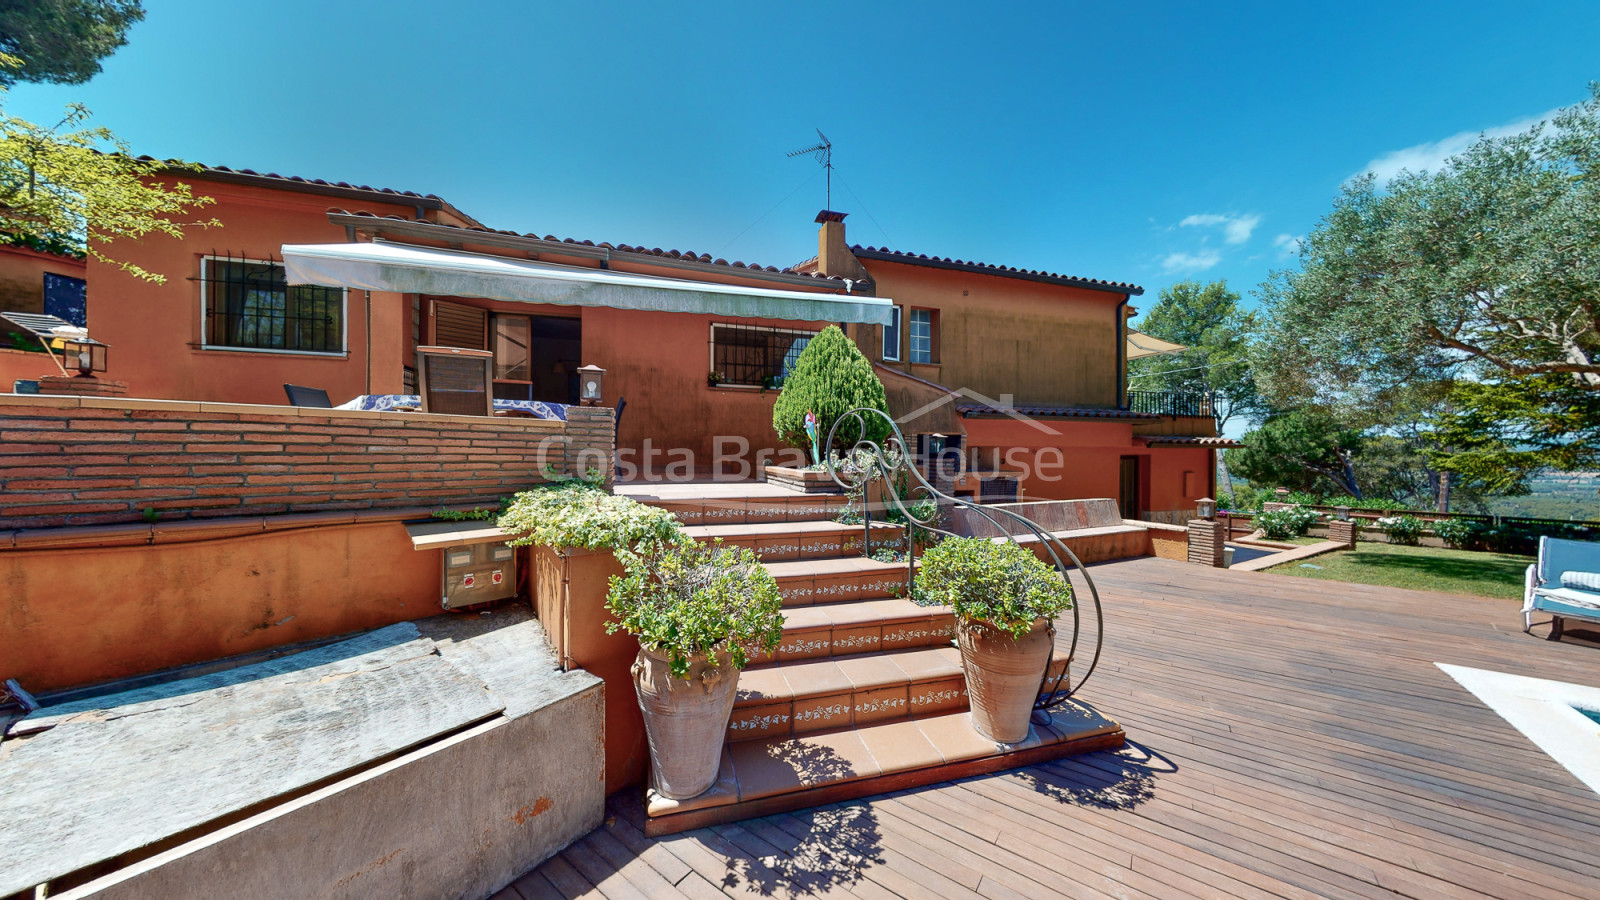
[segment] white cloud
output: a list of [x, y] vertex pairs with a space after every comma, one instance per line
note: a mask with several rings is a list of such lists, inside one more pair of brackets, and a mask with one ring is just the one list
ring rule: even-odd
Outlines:
[[1180, 227], [1212, 227], [1219, 226], [1223, 228], [1225, 241], [1230, 244], [1240, 244], [1245, 243], [1261, 220], [1260, 215], [1249, 215], [1229, 216], [1214, 214], [1195, 214], [1186, 217], [1178, 223]]
[[1197, 272], [1209, 269], [1218, 264], [1221, 260], [1220, 254], [1214, 251], [1204, 250], [1196, 254], [1182, 253], [1173, 253], [1161, 258], [1161, 264], [1164, 270], [1169, 273], [1184, 272]]
[[1273, 241], [1273, 246], [1279, 249], [1279, 259], [1288, 259], [1298, 255], [1304, 243], [1304, 236], [1297, 236], [1285, 233], [1277, 235]]
[[1380, 185], [1385, 183], [1405, 169], [1414, 173], [1439, 170], [1447, 158], [1465, 151], [1481, 137], [1500, 138], [1525, 131], [1541, 121], [1549, 121], [1564, 108], [1557, 108], [1539, 115], [1528, 117], [1480, 131], [1463, 131], [1440, 140], [1421, 144], [1389, 152], [1370, 161], [1362, 170], [1351, 177], [1369, 173], [1375, 175]]

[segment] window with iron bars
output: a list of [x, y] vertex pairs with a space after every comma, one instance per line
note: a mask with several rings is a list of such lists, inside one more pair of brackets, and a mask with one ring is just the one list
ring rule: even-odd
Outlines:
[[715, 323], [711, 327], [712, 383], [776, 388], [792, 369], [799, 356], [816, 332], [803, 330]]
[[345, 349], [345, 290], [307, 285], [287, 285], [284, 267], [279, 261], [211, 256], [202, 259], [202, 294], [205, 346], [304, 353], [342, 353]]

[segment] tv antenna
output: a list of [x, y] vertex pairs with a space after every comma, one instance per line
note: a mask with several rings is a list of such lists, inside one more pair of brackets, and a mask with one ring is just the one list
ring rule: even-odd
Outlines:
[[832, 142], [817, 128], [817, 133], [820, 139], [819, 143], [787, 154], [788, 159], [811, 154], [815, 160], [825, 168], [827, 174], [826, 203], [826, 208], [831, 209], [831, 172], [833, 167], [831, 160]]

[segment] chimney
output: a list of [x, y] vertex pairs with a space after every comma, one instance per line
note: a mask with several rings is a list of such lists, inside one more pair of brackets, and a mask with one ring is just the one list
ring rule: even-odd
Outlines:
[[817, 214], [815, 221], [820, 224], [817, 270], [824, 275], [841, 277], [859, 281], [868, 280], [867, 272], [851, 251], [846, 240], [844, 220], [848, 213], [823, 210]]

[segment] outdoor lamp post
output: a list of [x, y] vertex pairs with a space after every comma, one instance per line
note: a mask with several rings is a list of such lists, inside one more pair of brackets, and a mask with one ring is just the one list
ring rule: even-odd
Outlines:
[[1349, 521], [1351, 507], [1347, 506], [1336, 506], [1335, 511], [1337, 519], [1341, 521]]
[[76, 365], [79, 377], [92, 377], [93, 373], [106, 371], [106, 361], [108, 345], [88, 338], [67, 340], [62, 343], [64, 355], [69, 366]]
[[603, 381], [606, 370], [594, 365], [581, 366], [577, 371], [579, 376], [579, 392], [580, 406], [600, 406], [603, 395]]
[[1197, 517], [1204, 520], [1211, 520], [1215, 515], [1217, 507], [1217, 501], [1211, 498], [1202, 498], [1197, 501]]

